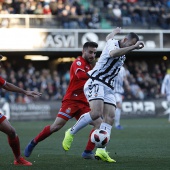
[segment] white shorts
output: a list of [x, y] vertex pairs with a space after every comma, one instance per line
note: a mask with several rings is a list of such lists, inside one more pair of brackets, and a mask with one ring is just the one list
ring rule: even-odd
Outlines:
[[105, 104], [110, 104], [116, 107], [116, 102], [114, 94], [114, 91], [109, 87], [104, 84], [103, 83], [96, 80], [88, 79], [84, 86], [84, 93], [88, 101], [95, 100], [103, 100]]
[[120, 93], [116, 93], [114, 94], [115, 96], [116, 102], [119, 103], [117, 102], [122, 103], [122, 95]]

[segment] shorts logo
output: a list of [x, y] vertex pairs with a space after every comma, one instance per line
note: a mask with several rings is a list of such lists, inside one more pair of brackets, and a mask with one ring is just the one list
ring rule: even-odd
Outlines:
[[82, 62], [78, 61], [75, 63], [79, 66], [81, 66], [81, 63]]
[[89, 92], [88, 97], [91, 97], [93, 92], [94, 92], [94, 97], [97, 97], [98, 96], [99, 86], [98, 84], [93, 84], [95, 85], [91, 85], [87, 86], [89, 87]]
[[4, 117], [3, 116], [2, 112], [1, 114], [0, 112], [0, 118]]
[[93, 95], [96, 97], [99, 95], [96, 93]]
[[67, 115], [68, 114], [71, 112], [71, 108], [67, 108], [66, 111]]

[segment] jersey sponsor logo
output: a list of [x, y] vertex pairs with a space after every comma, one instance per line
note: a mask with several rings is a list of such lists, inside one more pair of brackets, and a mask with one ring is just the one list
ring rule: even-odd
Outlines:
[[79, 66], [81, 66], [81, 63], [82, 62], [78, 61], [75, 63]]
[[66, 111], [67, 115], [68, 114], [71, 112], [71, 108], [67, 108]]
[[0, 114], [0, 118], [2, 118], [4, 116], [1, 112]]

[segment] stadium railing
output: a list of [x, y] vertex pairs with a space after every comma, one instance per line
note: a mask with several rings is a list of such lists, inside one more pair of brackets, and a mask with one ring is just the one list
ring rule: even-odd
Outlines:
[[51, 15], [37, 15], [19, 14], [0, 14], [0, 27], [7, 28], [40, 28], [55, 28], [60, 25], [59, 24], [60, 19], [55, 16]]

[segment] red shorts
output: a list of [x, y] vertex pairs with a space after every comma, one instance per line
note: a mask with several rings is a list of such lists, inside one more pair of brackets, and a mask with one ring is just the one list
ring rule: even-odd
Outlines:
[[0, 115], [0, 123], [2, 123], [6, 118], [1, 112]]
[[87, 103], [77, 101], [65, 100], [67, 101], [63, 101], [62, 104], [62, 105], [58, 113], [57, 117], [64, 118], [62, 119], [68, 120], [74, 117], [78, 120], [80, 116], [90, 111], [91, 110], [89, 104]]

